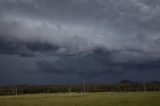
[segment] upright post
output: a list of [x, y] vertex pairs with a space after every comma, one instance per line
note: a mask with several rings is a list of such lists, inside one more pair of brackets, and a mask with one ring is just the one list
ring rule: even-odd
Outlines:
[[17, 96], [18, 94], [18, 87], [16, 87], [15, 92]]
[[85, 95], [85, 90], [86, 92], [85, 85], [85, 81], [84, 79], [83, 86], [83, 95]]
[[144, 92], [146, 92], [146, 87], [145, 82], [143, 82]]
[[71, 89], [69, 87], [68, 91], [69, 89], [69, 94], [71, 94]]

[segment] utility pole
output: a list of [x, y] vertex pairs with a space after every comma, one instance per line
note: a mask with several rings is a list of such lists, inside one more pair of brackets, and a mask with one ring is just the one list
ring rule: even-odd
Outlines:
[[143, 84], [144, 92], [146, 92], [146, 86], [144, 81]]
[[85, 89], [86, 91], [85, 86], [85, 81], [84, 79], [83, 86], [83, 95], [85, 95]]
[[17, 96], [18, 94], [18, 87], [16, 87], [15, 92]]
[[69, 94], [71, 94], [71, 88], [67, 89], [69, 90]]

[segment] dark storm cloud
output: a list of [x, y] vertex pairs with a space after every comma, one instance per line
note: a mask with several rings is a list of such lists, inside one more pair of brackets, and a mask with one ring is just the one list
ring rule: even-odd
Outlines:
[[113, 53], [117, 53], [121, 51], [105, 51], [101, 49], [96, 49], [95, 51], [89, 54], [83, 55], [74, 56], [70, 57], [64, 57], [60, 58], [56, 61], [48, 62], [50, 61], [38, 61], [37, 64], [38, 65], [41, 72], [48, 74], [53, 74], [57, 75], [62, 74], [74, 74], [79, 76], [80, 77], [84, 77], [89, 79], [91, 78], [95, 78], [100, 76], [109, 74], [114, 75], [120, 75], [133, 71], [142, 72], [149, 71], [153, 72], [160, 69], [160, 60], [147, 60], [149, 61], [142, 60], [141, 62], [134, 60], [133, 62], [133, 60], [122, 62], [120, 59], [120, 63], [118, 60], [118, 62], [113, 59], [112, 58]]
[[26, 46], [20, 43], [15, 42], [11, 42], [5, 41], [1, 39], [0, 40], [0, 54], [6, 54], [13, 55], [17, 55], [25, 57], [30, 57], [34, 56], [34, 53], [30, 50], [27, 48], [26, 47]]
[[38, 67], [39, 66], [40, 71], [47, 73], [56, 74], [74, 74], [74, 71], [72, 67], [74, 67], [68, 64], [62, 63], [60, 64], [63, 66], [58, 66], [57, 62], [56, 64], [53, 64], [53, 63], [46, 61], [40, 61], [38, 62], [37, 63]]
[[[118, 0], [120, 1], [112, 0], [72, 0], [68, 1], [62, 0], [46, 0], [48, 1], [40, 0], [31, 0], [27, 1], [23, 0], [1, 0], [1, 7], [0, 16], [1, 14], [0, 23], [1, 23], [0, 28], [1, 36], [3, 36], [12, 39], [19, 39], [23, 41], [33, 41], [48, 42], [54, 45], [58, 45], [63, 47], [72, 52], [83, 51], [87, 51], [93, 49], [97, 47], [101, 47], [109, 49], [118, 49], [135, 48], [139, 49], [143, 48], [144, 51], [148, 50], [158, 53], [160, 51], [156, 44], [151, 44], [158, 39], [160, 39], [159, 34], [159, 24], [160, 10], [159, 1], [155, 0], [151, 3], [147, 0]], [[149, 38], [145, 42], [145, 46], [139, 40], [140, 37], [135, 38], [142, 33]], [[133, 45], [133, 43], [137, 43], [137, 46]], [[140, 44], [144, 47], [139, 47]], [[150, 49], [152, 45], [154, 48]]]
[[109, 63], [108, 51], [103, 52], [103, 50], [98, 49], [100, 50], [95, 50], [93, 53], [76, 55], [70, 56], [61, 56], [58, 60], [49, 62], [50, 61], [38, 61], [37, 64], [39, 67], [40, 71], [45, 73], [48, 74], [48, 73], [53, 74], [73, 74], [77, 75], [81, 77], [92, 77], [97, 76], [102, 74], [100, 73], [104, 73], [105, 68], [107, 68], [108, 67], [104, 65], [108, 63]]
[[[77, 75], [81, 77], [87, 77], [92, 78], [96, 76], [102, 77], [101, 76], [110, 74], [111, 76], [116, 75], [125, 75], [126, 73], [139, 72], [157, 72], [154, 70], [159, 70], [160, 50], [160, 4], [160, 0], [87, 0], [0, 0], [0, 52], [1, 58], [4, 56], [9, 55], [8, 57], [0, 61], [1, 65], [4, 60], [9, 60], [12, 56], [16, 58], [21, 62], [22, 58], [28, 59], [29, 56], [32, 61], [34, 61], [34, 66], [38, 68], [39, 72], [45, 73], [46, 77], [51, 74], [60, 76], [65, 75], [72, 76]], [[36, 76], [40, 75], [38, 72]], [[15, 56], [19, 54], [19, 57]], [[17, 66], [22, 67], [17, 64]]]
[[16, 41], [10, 40], [12, 41], [5, 39], [1, 38], [0, 41], [0, 54], [16, 55], [18, 55], [24, 57], [31, 57], [35, 56], [35, 53], [38, 52], [43, 53], [45, 52], [58, 51], [59, 47], [58, 46], [54, 46], [47, 43], [33, 42], [22, 42], [15, 40]]

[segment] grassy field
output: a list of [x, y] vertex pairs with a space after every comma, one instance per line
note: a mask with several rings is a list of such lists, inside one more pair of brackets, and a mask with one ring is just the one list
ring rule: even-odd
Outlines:
[[37, 94], [27, 95], [9, 96], [0, 96], [0, 106], [160, 106], [160, 92], [154, 92], [150, 93], [88, 93], [84, 96], [81, 94], [71, 94], [73, 95], [65, 94]]

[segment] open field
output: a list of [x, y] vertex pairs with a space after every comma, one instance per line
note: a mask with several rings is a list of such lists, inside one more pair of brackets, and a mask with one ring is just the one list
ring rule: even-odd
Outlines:
[[71, 95], [67, 94], [31, 94], [27, 95], [9, 96], [0, 96], [0, 106], [160, 106], [160, 92], [155, 92], [141, 93], [143, 92], [137, 93], [107, 93], [103, 92], [105, 93], [88, 93], [84, 96], [81, 94], [77, 94], [75, 93]]

